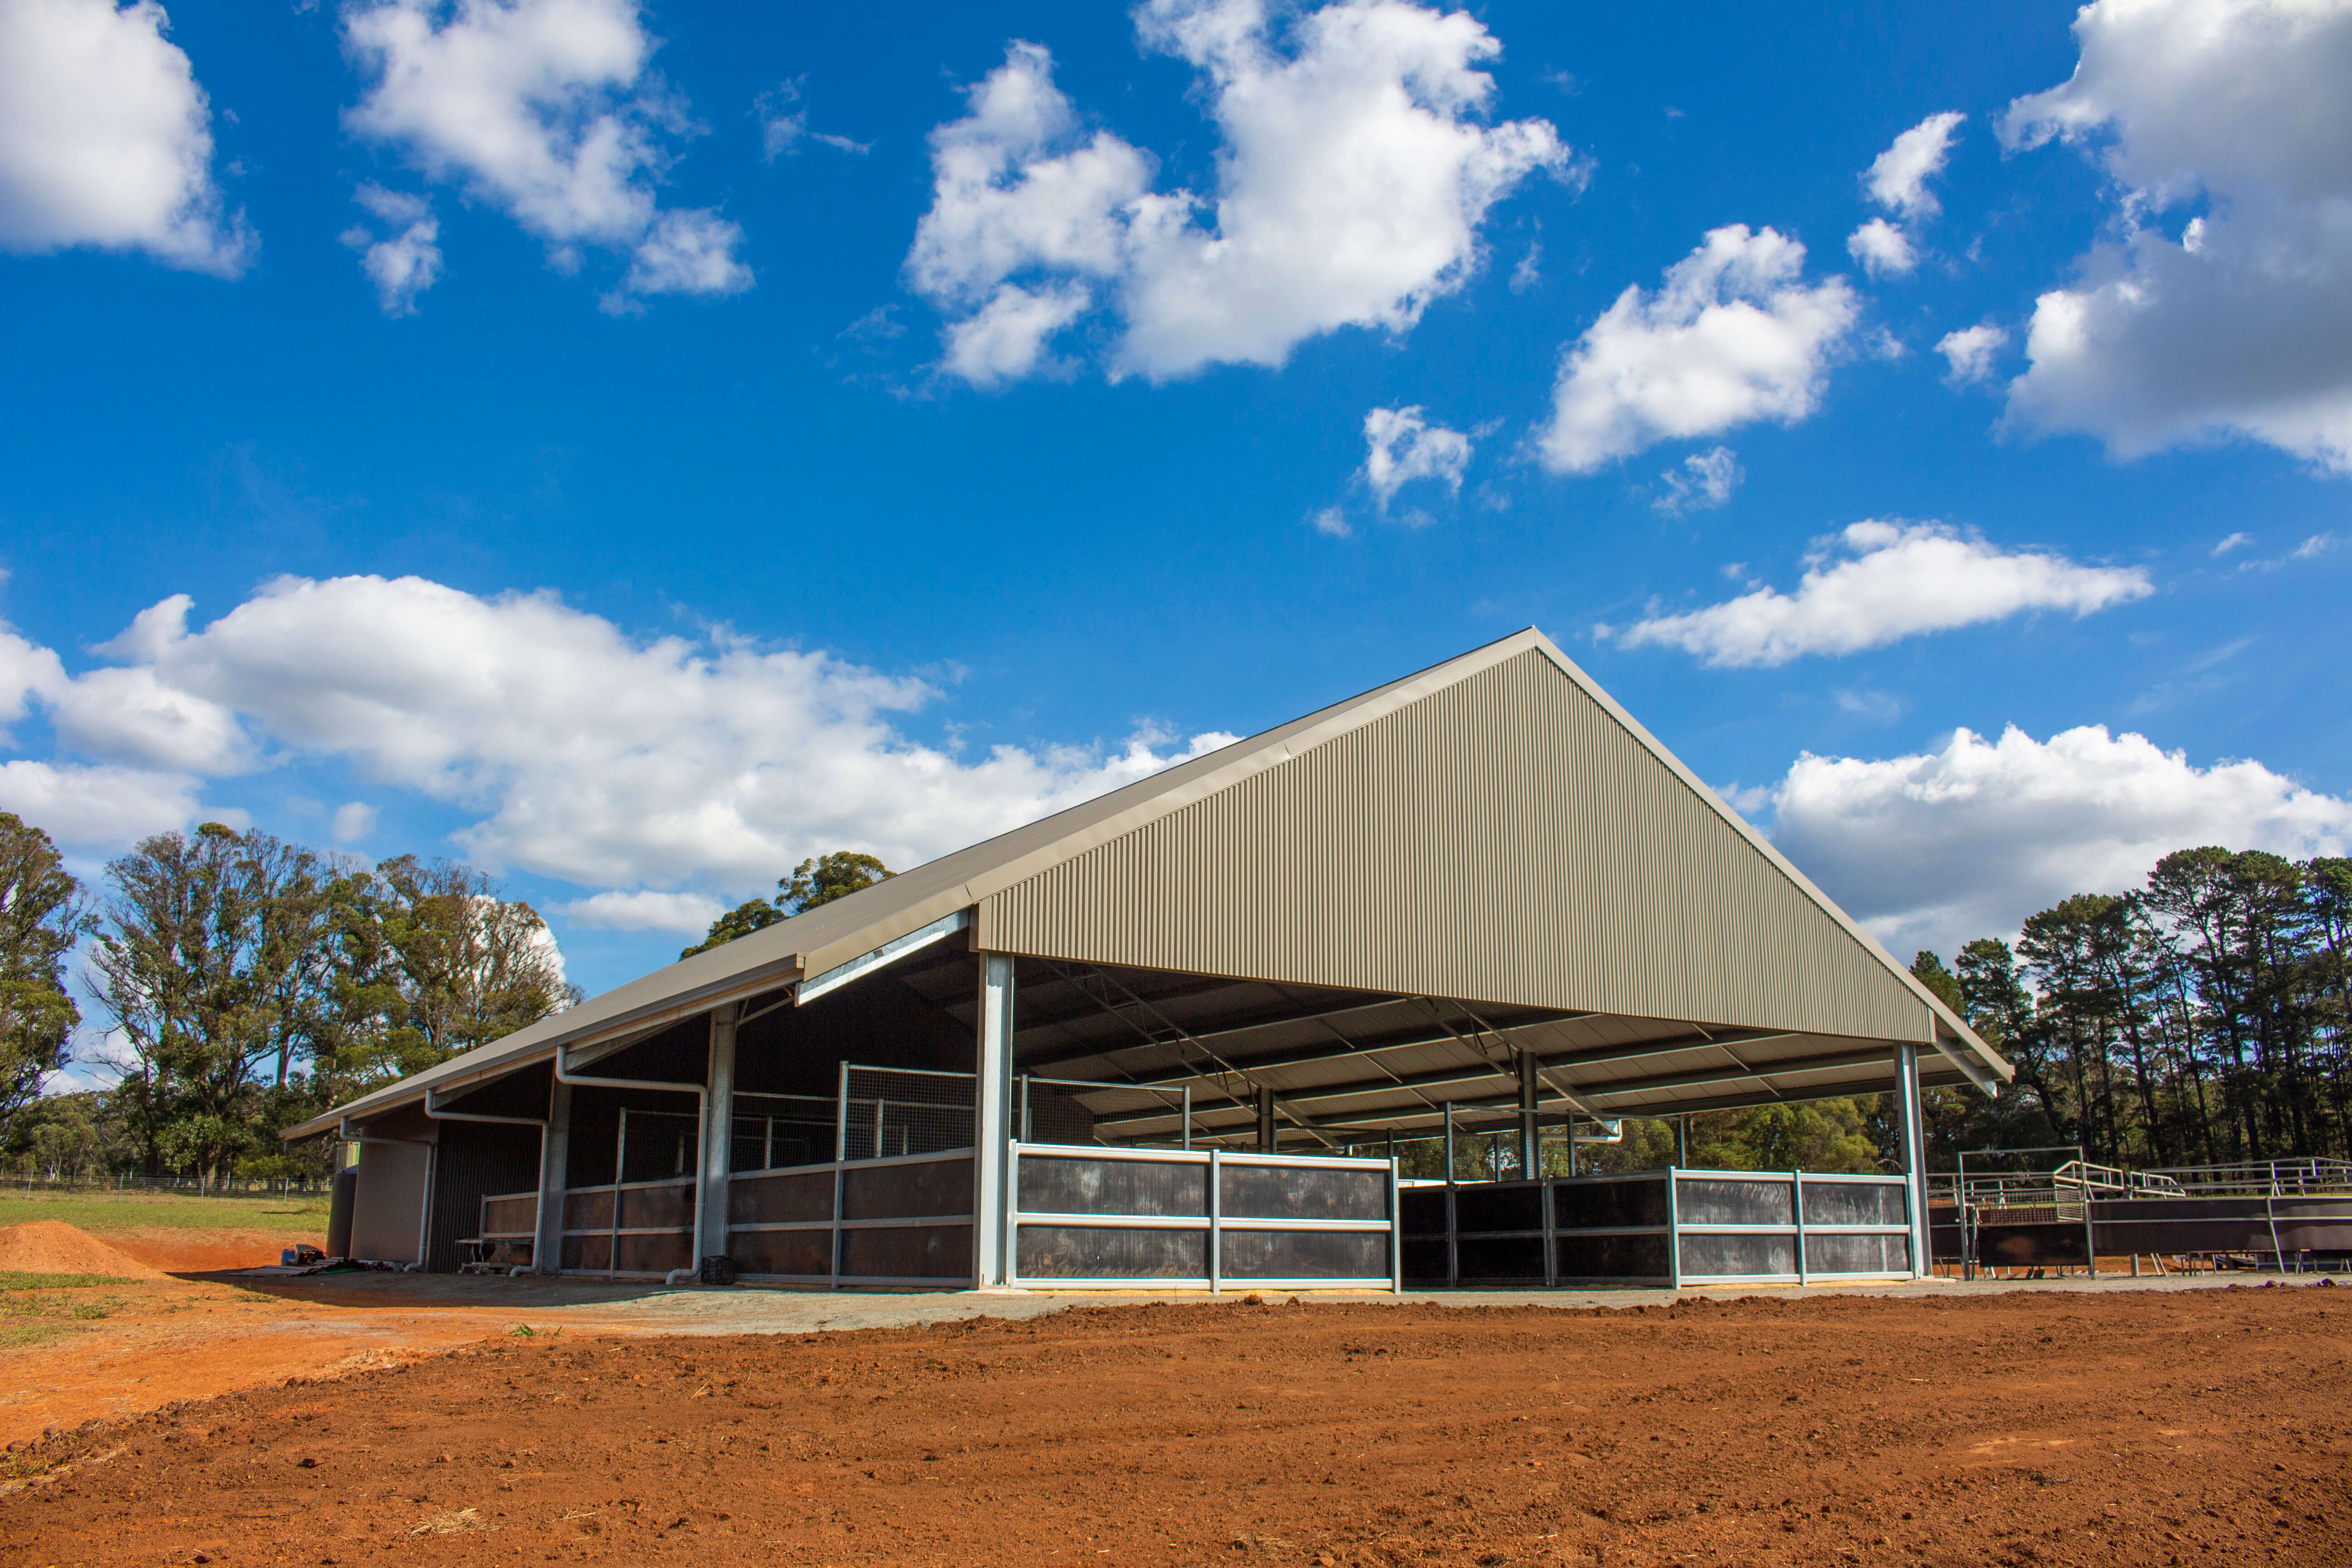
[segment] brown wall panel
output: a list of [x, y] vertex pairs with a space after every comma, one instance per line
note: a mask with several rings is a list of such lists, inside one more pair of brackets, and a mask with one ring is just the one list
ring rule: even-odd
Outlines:
[[566, 1230], [610, 1229], [613, 1222], [613, 1194], [609, 1190], [601, 1192], [571, 1192], [566, 1194], [563, 1211], [563, 1224]]
[[897, 1164], [853, 1166], [844, 1173], [843, 1206], [845, 1219], [918, 1217], [973, 1213], [974, 1200], [973, 1162], [969, 1158]]
[[528, 1233], [535, 1229], [538, 1208], [538, 1195], [532, 1194], [486, 1201], [482, 1206], [482, 1229], [490, 1233]]
[[690, 1227], [694, 1222], [695, 1186], [689, 1182], [653, 1187], [622, 1189], [621, 1196], [621, 1228]]
[[740, 1271], [748, 1275], [781, 1275], [825, 1276], [831, 1274], [833, 1233], [828, 1230], [769, 1232], [740, 1231], [730, 1232], [727, 1253], [736, 1260]]
[[972, 1230], [969, 1225], [934, 1227], [912, 1226], [845, 1231], [843, 1235], [843, 1274], [871, 1277], [970, 1279], [972, 1276]]
[[835, 1174], [828, 1169], [790, 1175], [756, 1177], [738, 1173], [730, 1179], [728, 1193], [730, 1224], [781, 1223], [806, 1220], [831, 1220]]
[[607, 1268], [610, 1256], [610, 1237], [606, 1235], [565, 1237], [562, 1244], [562, 1268], [568, 1270], [589, 1270], [602, 1272]]
[[692, 1238], [690, 1234], [663, 1233], [632, 1235], [625, 1234], [618, 1237], [618, 1269], [625, 1273], [665, 1273], [694, 1264]]

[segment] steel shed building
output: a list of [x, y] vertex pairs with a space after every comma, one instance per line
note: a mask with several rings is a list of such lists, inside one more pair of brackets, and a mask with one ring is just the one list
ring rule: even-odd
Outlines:
[[[1457, 1279], [1473, 1219], [1459, 1193], [1398, 1192], [1392, 1162], [1346, 1152], [1464, 1127], [1511, 1130], [1520, 1174], [1538, 1177], [1539, 1140], [1620, 1119], [1890, 1090], [1902, 1109], [1908, 1173], [1921, 1170], [1916, 1093], [1923, 1083], [1999, 1088], [2010, 1067], [1541, 635], [1529, 629], [678, 963], [287, 1131], [289, 1141], [334, 1131], [362, 1146], [352, 1250], [441, 1269], [471, 1258], [542, 1270], [658, 1278], [724, 1254], [749, 1278], [805, 1283], [1395, 1283], [1404, 1277]], [[1927, 1255], [1918, 1181], [1685, 1173], [1613, 1188], [1529, 1180], [1518, 1208], [1486, 1194], [1486, 1237], [1524, 1241], [1498, 1278], [1756, 1276], [1922, 1271]], [[1445, 1237], [1443, 1276], [1410, 1265], [1415, 1228]]]

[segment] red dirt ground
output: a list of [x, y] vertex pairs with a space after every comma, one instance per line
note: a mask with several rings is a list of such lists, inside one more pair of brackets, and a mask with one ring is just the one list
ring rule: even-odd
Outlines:
[[1618, 1310], [1367, 1304], [1118, 1306], [1028, 1319], [807, 1336], [487, 1342], [396, 1368], [234, 1395], [54, 1437], [12, 1455], [19, 1489], [0, 1500], [0, 1563], [114, 1564], [425, 1563], [1192, 1563], [1398, 1564], [1936, 1563], [2320, 1564], [2352, 1559], [2351, 1295], [2322, 1289], [1709, 1302]]

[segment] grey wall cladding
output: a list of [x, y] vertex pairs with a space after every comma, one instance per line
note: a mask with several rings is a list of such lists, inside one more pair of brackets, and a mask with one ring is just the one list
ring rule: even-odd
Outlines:
[[1020, 1227], [1017, 1263], [1022, 1279], [1203, 1279], [1208, 1275], [1206, 1231], [1031, 1225]]
[[1052, 1157], [1023, 1154], [1019, 1171], [1019, 1205], [1024, 1213], [1074, 1214], [1131, 1216], [1204, 1216], [1207, 1213], [1207, 1165], [1198, 1163]]
[[1386, 1279], [1391, 1271], [1388, 1232], [1325, 1231], [1226, 1231], [1222, 1237], [1222, 1276], [1228, 1280], [1270, 1279]]
[[1221, 1166], [1221, 1214], [1223, 1217], [1383, 1220], [1389, 1217], [1390, 1175], [1386, 1170], [1339, 1169], [1229, 1163]]

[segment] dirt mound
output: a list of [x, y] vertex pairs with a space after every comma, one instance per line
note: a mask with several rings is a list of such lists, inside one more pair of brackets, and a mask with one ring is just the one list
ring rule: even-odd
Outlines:
[[71, 1225], [56, 1221], [36, 1221], [0, 1229], [0, 1272], [17, 1273], [95, 1275], [129, 1279], [159, 1279], [165, 1276], [144, 1263]]
[[216, 1229], [200, 1230], [158, 1227], [141, 1227], [108, 1231], [104, 1243], [142, 1265], [173, 1273], [199, 1273], [268, 1266], [279, 1264], [283, 1249], [302, 1242], [321, 1246], [324, 1235], [306, 1231], [271, 1232], [250, 1229]]

